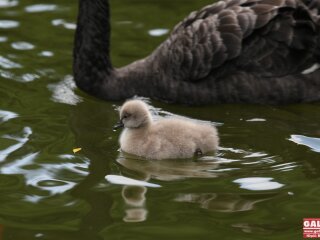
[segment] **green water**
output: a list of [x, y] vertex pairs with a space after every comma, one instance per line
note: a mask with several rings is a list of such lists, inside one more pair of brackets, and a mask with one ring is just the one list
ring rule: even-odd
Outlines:
[[[308, 217], [320, 217], [320, 130], [319, 126], [320, 104], [281, 106], [222, 105], [194, 108], [185, 106], [171, 105], [150, 101], [160, 114], [168, 112], [217, 123], [221, 138], [221, 148], [216, 156], [209, 156], [196, 160], [166, 161], [148, 161], [120, 155], [117, 140], [120, 132], [112, 132], [112, 126], [117, 120], [116, 108], [120, 103], [100, 101], [75, 89], [72, 80], [72, 46], [77, 6], [77, 1], [34, 1], [0, 0], [0, 240], [37, 239], [154, 239], [302, 239], [302, 219]], [[112, 54], [114, 65], [120, 66], [146, 55], [166, 38], [166, 29], [170, 29], [189, 12], [211, 2], [207, 0], [112, 0]], [[134, 187], [112, 184], [106, 181], [105, 175], [120, 175], [161, 185], [161, 189], [139, 186]], [[81, 151], [75, 154], [71, 150], [76, 147], [82, 147]]]

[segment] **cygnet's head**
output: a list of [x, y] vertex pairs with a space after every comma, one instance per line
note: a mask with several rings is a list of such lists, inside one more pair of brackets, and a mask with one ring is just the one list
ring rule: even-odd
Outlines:
[[123, 106], [121, 107], [120, 112], [120, 122], [114, 127], [117, 128], [121, 127], [132, 128], [137, 128], [141, 127], [146, 126], [151, 122], [151, 115], [148, 108], [148, 105], [144, 102], [140, 100], [130, 100], [126, 102], [125, 102]]

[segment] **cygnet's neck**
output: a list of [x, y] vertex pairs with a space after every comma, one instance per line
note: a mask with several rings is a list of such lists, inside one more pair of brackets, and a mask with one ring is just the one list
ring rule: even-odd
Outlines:
[[150, 113], [148, 113], [150, 112], [146, 113], [146, 120], [138, 127], [141, 129], [147, 129], [152, 125], [153, 121], [153, 120]]
[[147, 113], [146, 114], [145, 120], [137, 127], [133, 128], [128, 128], [128, 129], [136, 131], [147, 131], [151, 126], [153, 122], [153, 120], [150, 113], [149, 112]]

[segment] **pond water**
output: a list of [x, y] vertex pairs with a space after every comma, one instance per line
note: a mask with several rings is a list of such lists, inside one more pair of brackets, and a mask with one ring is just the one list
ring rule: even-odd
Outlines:
[[[216, 155], [189, 160], [149, 161], [120, 154], [118, 143], [119, 132], [112, 131], [112, 127], [117, 120], [117, 107], [122, 103], [97, 100], [76, 89], [72, 80], [72, 48], [77, 6], [77, 1], [0, 0], [0, 239], [92, 239], [267, 239], [302, 239], [302, 218], [319, 217], [320, 203], [320, 104], [280, 106], [220, 105], [201, 107], [192, 107], [149, 101], [157, 113], [165, 115], [171, 113], [215, 123], [221, 135], [221, 147]], [[211, 2], [207, 0], [112, 0], [112, 57], [115, 65], [120, 66], [145, 56], [167, 37], [168, 31], [189, 12]], [[132, 179], [142, 181], [131, 187]], [[71, 151], [77, 147], [83, 148], [75, 154]]]

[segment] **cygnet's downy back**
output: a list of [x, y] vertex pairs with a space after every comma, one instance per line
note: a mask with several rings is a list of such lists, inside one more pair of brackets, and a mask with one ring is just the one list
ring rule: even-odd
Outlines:
[[125, 127], [120, 137], [120, 143], [121, 149], [125, 152], [150, 159], [188, 158], [201, 154], [217, 150], [219, 140], [216, 128], [208, 124], [199, 123], [189, 120], [174, 118], [167, 118], [157, 121], [153, 121], [147, 104], [140, 100], [131, 100], [124, 103], [120, 110], [120, 121], [115, 127], [115, 128]]

